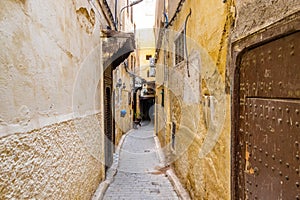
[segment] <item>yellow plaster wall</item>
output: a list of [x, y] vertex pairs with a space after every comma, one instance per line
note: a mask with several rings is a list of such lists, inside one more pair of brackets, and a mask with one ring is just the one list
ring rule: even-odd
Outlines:
[[147, 72], [150, 68], [150, 61], [146, 59], [146, 55], [152, 55], [153, 58], [155, 55], [155, 48], [154, 33], [152, 27], [151, 28], [137, 29], [136, 31], [137, 49], [136, 51], [138, 56], [137, 57], [138, 61], [137, 64], [138, 64], [136, 69], [135, 70], [136, 74], [148, 81], [154, 81], [156, 77], [147, 77]]
[[[185, 1], [184, 5], [179, 13], [170, 29], [176, 31], [181, 31], [190, 8], [192, 9], [192, 14], [188, 21], [187, 30], [188, 40], [188, 49], [190, 53], [195, 53], [200, 55], [201, 65], [200, 75], [201, 83], [201, 96], [200, 103], [196, 104], [187, 104], [184, 100], [184, 90], [182, 85], [186, 83], [186, 80], [180, 81], [175, 81], [180, 78], [170, 75], [168, 81], [164, 86], [169, 89], [167, 97], [165, 99], [167, 123], [165, 123], [161, 120], [157, 120], [158, 126], [164, 126], [166, 129], [166, 136], [163, 131], [158, 131], [162, 144], [170, 147], [171, 139], [171, 122], [176, 122], [176, 144], [174, 150], [166, 151], [170, 162], [175, 161], [173, 166], [181, 181], [188, 190], [193, 199], [230, 199], [230, 119], [230, 107], [231, 103], [229, 93], [224, 95], [225, 81], [226, 58], [229, 51], [228, 43], [237, 41], [262, 29], [294, 13], [299, 11], [300, 2], [296, 0], [286, 1], [252, 0], [238, 1], [227, 0], [225, 4], [219, 0], [206, 1], [202, 0], [195, 0], [193, 1]], [[224, 109], [220, 109], [215, 115], [217, 126], [221, 126], [220, 136], [215, 139], [213, 134], [211, 134], [207, 131], [209, 123], [206, 118], [205, 99], [204, 95], [211, 95], [221, 102]], [[164, 37], [170, 40], [166, 48], [171, 51], [166, 58], [169, 66], [169, 71], [177, 71], [185, 77], [187, 72], [185, 68], [186, 65], [174, 67], [174, 42], [174, 37]], [[162, 83], [161, 78], [163, 73], [162, 68], [164, 60], [162, 50], [157, 63], [162, 67], [157, 69], [157, 76], [159, 79], [158, 89]], [[168, 1], [169, 5], [169, 20], [173, 16], [175, 8], [178, 4], [178, 0], [174, 1]], [[213, 145], [212, 150], [207, 154], [198, 154], [211, 145], [207, 145], [206, 141]], [[197, 45], [201, 46], [200, 52], [197, 52]], [[234, 29], [230, 32], [230, 25], [234, 25]], [[160, 102], [160, 97], [157, 93], [158, 102]], [[157, 8], [159, 12], [163, 8]], [[159, 22], [160, 15], [157, 19]]]
[[[166, 151], [170, 163], [172, 163], [176, 173], [183, 184], [188, 190], [192, 199], [230, 199], [230, 95], [225, 93], [225, 72], [228, 47], [227, 46], [230, 26], [233, 19], [231, 11], [232, 2], [228, 1], [224, 3], [218, 0], [207, 1], [199, 0], [193, 1], [186, 1], [172, 26], [170, 26], [169, 43], [167, 48], [170, 52], [167, 57], [167, 61], [169, 66], [169, 74], [168, 83], [164, 86], [169, 89], [165, 99], [167, 122], [165, 125], [167, 137], [160, 135], [159, 137], [163, 143], [167, 143]], [[187, 77], [186, 63], [174, 67], [174, 39], [176, 36], [176, 32], [183, 30], [185, 19], [189, 12], [192, 8], [192, 14], [188, 21], [187, 27], [188, 47], [191, 77]], [[217, 99], [215, 114], [216, 124], [214, 129], [208, 130], [211, 122], [207, 122], [205, 118], [206, 113], [204, 104], [205, 100], [204, 95], [210, 95]], [[175, 149], [171, 148], [171, 138], [172, 122], [176, 123]], [[189, 102], [185, 97], [194, 95], [200, 96]], [[158, 62], [162, 67], [163, 59], [163, 54], [161, 50]], [[190, 86], [193, 91], [189, 94], [186, 85]], [[162, 73], [162, 69], [160, 69], [157, 76]], [[195, 89], [199, 83], [199, 91]], [[196, 62], [197, 67], [193, 69]], [[157, 123], [164, 123], [160, 121]]]
[[153, 48], [144, 48], [146, 49], [141, 48], [137, 51], [139, 52], [140, 64], [139, 68], [137, 69], [136, 70], [137, 74], [141, 77], [148, 81], [154, 81], [155, 79], [155, 77], [148, 77], [147, 75], [147, 71], [150, 70], [150, 61], [148, 60], [146, 60], [146, 55], [152, 55], [153, 58], [155, 54], [155, 49]]

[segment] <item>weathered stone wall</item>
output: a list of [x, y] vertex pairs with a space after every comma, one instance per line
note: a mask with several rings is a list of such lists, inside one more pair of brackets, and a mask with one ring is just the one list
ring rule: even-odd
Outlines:
[[[85, 118], [71, 120], [51, 125], [25, 133], [14, 134], [0, 139], [0, 157], [1, 161], [0, 166], [1, 171], [0, 178], [0, 199], [90, 199], [103, 176], [103, 165], [101, 161], [101, 152], [97, 151], [91, 152], [88, 145], [98, 145], [99, 149], [103, 148], [101, 143], [97, 144], [101, 135], [98, 124], [101, 119], [101, 115], [93, 115]], [[97, 135], [87, 139], [90, 133]]]
[[235, 41], [255, 32], [268, 26], [279, 20], [283, 19], [283, 18], [292, 14], [300, 10], [300, 2], [297, 0], [249, 0], [241, 1], [235, 0], [236, 7], [237, 19], [236, 19], [234, 31], [232, 37], [232, 41]]
[[168, 17], [170, 21], [172, 16], [173, 17], [176, 11], [178, 5], [180, 1], [181, 0], [169, 0], [165, 1], [166, 3], [166, 8], [168, 13]]
[[[299, 1], [275, 0], [258, 0], [234, 1], [228, 0], [224, 3], [218, 0], [208, 1], [197, 0], [193, 1], [185, 1], [173, 24], [169, 35], [163, 41], [168, 41], [169, 45], [161, 47], [168, 49], [167, 62], [169, 66], [169, 78], [165, 86], [169, 91], [166, 99], [167, 123], [157, 119], [158, 126], [164, 125], [166, 132], [158, 131], [159, 138], [166, 147], [164, 148], [170, 163], [174, 162], [173, 166], [182, 183], [188, 190], [193, 199], [230, 199], [230, 173], [231, 159], [230, 148], [231, 104], [230, 95], [224, 91], [226, 81], [225, 77], [226, 65], [228, 61], [230, 49], [229, 39], [233, 42], [243, 38], [274, 23], [294, 13], [299, 11]], [[174, 43], [179, 31], [183, 31], [185, 19], [191, 7], [192, 13], [187, 25], [187, 42], [190, 73], [190, 77], [187, 76], [187, 66], [185, 62], [174, 66]], [[161, 85], [162, 68], [165, 59], [161, 50], [157, 65], [162, 67], [156, 71]], [[178, 1], [173, 1], [168, 8], [169, 19], [171, 19]], [[176, 125], [174, 149], [172, 145], [172, 122]], [[158, 103], [162, 100], [157, 95]], [[229, 30], [233, 24], [233, 30]]]
[[81, 0], [63, 2], [59, 1], [24, 0], [8, 0], [0, 2], [0, 62], [1, 69], [0, 80], [0, 94], [1, 98], [0, 111], [0, 153], [1, 157], [0, 170], [0, 199], [27, 199], [31, 198], [44, 199], [89, 199], [104, 176], [103, 153], [103, 138], [102, 129], [103, 125], [102, 108], [103, 84], [101, 78], [102, 72], [100, 26], [98, 13], [87, 1]]
[[[218, 0], [209, 1], [197, 0], [195, 1], [185, 1], [181, 10], [178, 14], [165, 40], [169, 42], [168, 46], [166, 47], [169, 52], [166, 57], [169, 65], [168, 74], [168, 82], [166, 86], [168, 90], [168, 95], [165, 109], [168, 113], [166, 114], [167, 118], [165, 125], [166, 136], [159, 135], [159, 139], [163, 139], [167, 147], [164, 148], [170, 163], [172, 163], [176, 173], [183, 184], [188, 190], [192, 199], [230, 199], [230, 95], [225, 93], [225, 74], [229, 33], [233, 18], [232, 7], [232, 1], [223, 2]], [[191, 7], [192, 12], [187, 24], [187, 43], [189, 63], [189, 69], [185, 61], [175, 66], [174, 60], [175, 55], [174, 42], [181, 31], [183, 31], [185, 19], [189, 13]], [[164, 62], [163, 53], [161, 52], [158, 62], [161, 64]], [[172, 144], [172, 130], [175, 134], [174, 147]], [[162, 69], [157, 71], [162, 74]], [[171, 12], [169, 18], [173, 17]], [[176, 125], [175, 131], [173, 126]]]

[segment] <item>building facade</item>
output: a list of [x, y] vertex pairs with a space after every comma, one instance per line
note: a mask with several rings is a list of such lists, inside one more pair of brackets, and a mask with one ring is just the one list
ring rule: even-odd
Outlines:
[[[129, 130], [133, 128], [134, 113], [133, 108], [135, 104], [133, 100], [134, 86], [134, 73], [136, 66], [136, 43], [134, 43], [135, 50], [130, 53], [125, 60], [116, 67], [113, 72], [113, 95], [114, 109], [113, 107], [114, 117], [113, 115], [115, 126], [115, 146], [118, 145], [122, 135], [129, 131]], [[119, 1], [118, 6], [119, 13], [118, 26], [122, 33], [133, 33], [132, 37], [135, 37], [134, 9], [134, 6], [130, 6], [131, 2], [127, 1]]]
[[137, 103], [135, 111], [135, 115], [145, 121], [154, 121], [155, 85], [156, 68], [155, 65], [155, 42], [153, 29], [155, 16], [155, 10], [156, 0], [144, 0], [141, 4], [137, 5], [134, 18], [136, 22], [137, 26], [136, 35], [136, 41], [137, 47], [136, 51], [137, 55], [137, 66], [135, 70], [135, 73], [137, 76], [138, 83], [136, 89], [136, 93], [135, 98]]
[[115, 37], [113, 48], [107, 49], [107, 39], [120, 34], [116, 26], [114, 14], [120, 11], [115, 6], [115, 1], [86, 1], [80, 0], [64, 2], [44, 1], [13, 1], [9, 0], [0, 2], [1, 9], [0, 14], [1, 71], [0, 138], [0, 199], [91, 199], [100, 182], [105, 179], [105, 169], [111, 164], [114, 148], [114, 143], [112, 103], [112, 69], [125, 59], [128, 54], [133, 51], [133, 37], [126, 35], [127, 38]]
[[[299, 52], [296, 47], [298, 43], [299, 17], [299, 3], [295, 1], [236, 1], [230, 0], [198, 1], [186, 1], [182, 0], [170, 1], [157, 1], [155, 30], [156, 40], [156, 131], [166, 156], [166, 164], [170, 164], [189, 193], [192, 199], [265, 199], [272, 193], [272, 199], [283, 196], [288, 199], [293, 198], [299, 198], [298, 156], [299, 150], [296, 143], [299, 139], [297, 127], [299, 104], [299, 97], [297, 92], [299, 88], [299, 73], [295, 68], [299, 62], [295, 60]], [[281, 110], [271, 113], [256, 111], [256, 106], [266, 109], [285, 109], [286, 114], [280, 114]], [[275, 133], [286, 132], [289, 142], [284, 143], [284, 138], [272, 136], [270, 132]], [[286, 122], [289, 127], [281, 128], [272, 124], [272, 120]], [[252, 113], [267, 119], [259, 123], [248, 116]], [[282, 151], [282, 145], [289, 146], [286, 151]], [[276, 49], [285, 53], [271, 52]], [[256, 132], [261, 133], [261, 136], [254, 136]], [[289, 156], [284, 154], [290, 152]], [[279, 147], [274, 150], [274, 146]]]
[[234, 5], [232, 1], [223, 2], [218, 0], [209, 2], [200, 0], [198, 1], [159, 1], [157, 5], [156, 36], [157, 56], [156, 107], [156, 131], [167, 158], [166, 162], [170, 163], [183, 184], [189, 192], [192, 199], [230, 199], [230, 94], [225, 92], [226, 81], [225, 77], [229, 34], [234, 15], [230, 8]]

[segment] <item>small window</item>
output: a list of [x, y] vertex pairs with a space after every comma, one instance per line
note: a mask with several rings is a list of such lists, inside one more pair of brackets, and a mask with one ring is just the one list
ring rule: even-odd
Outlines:
[[146, 55], [146, 60], [150, 60], [151, 57], [152, 59], [152, 55]]
[[175, 65], [176, 65], [183, 61], [184, 59], [184, 35], [183, 30], [176, 39], [174, 43], [175, 43]]

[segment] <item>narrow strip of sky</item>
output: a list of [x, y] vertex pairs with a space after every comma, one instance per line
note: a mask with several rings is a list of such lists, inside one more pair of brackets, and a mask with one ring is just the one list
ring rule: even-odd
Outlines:
[[137, 29], [153, 28], [155, 19], [154, 20], [155, 14], [155, 10], [156, 0], [143, 0], [142, 2], [134, 6], [133, 5], [134, 13], [134, 20], [136, 24]]

